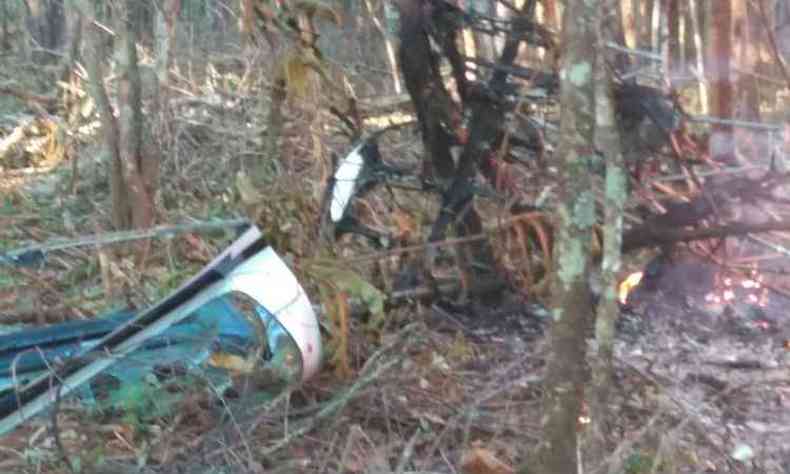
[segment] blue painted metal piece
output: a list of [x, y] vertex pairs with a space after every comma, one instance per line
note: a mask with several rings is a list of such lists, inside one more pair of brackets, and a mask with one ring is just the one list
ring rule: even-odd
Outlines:
[[[220, 352], [245, 357], [262, 347], [264, 359], [271, 358], [271, 344], [277, 340], [277, 334], [284, 332], [272, 314], [260, 305], [255, 305], [256, 317], [269, 328], [262, 330], [233, 304], [227, 295], [215, 299], [200, 308], [182, 322], [171, 327], [161, 335], [153, 338], [127, 357], [127, 363], [118, 364], [106, 373], [129, 382], [149, 373], [152, 365], [163, 366], [171, 363], [193, 368], [205, 363], [212, 353]], [[137, 316], [132, 310], [113, 312], [96, 320], [69, 322], [13, 332], [0, 336], [0, 392], [11, 390], [76, 356], [89, 350], [102, 338]]]

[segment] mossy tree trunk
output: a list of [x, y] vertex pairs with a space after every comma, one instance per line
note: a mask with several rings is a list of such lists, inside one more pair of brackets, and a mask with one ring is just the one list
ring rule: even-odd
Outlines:
[[[588, 468], [594, 468], [612, 448], [610, 397], [614, 380], [613, 371], [615, 324], [620, 312], [616, 289], [621, 265], [621, 253], [624, 209], [628, 195], [628, 173], [622, 151], [620, 134], [615, 114], [614, 100], [612, 93], [614, 85], [609, 71], [599, 55], [595, 70], [595, 115], [596, 119], [595, 138], [596, 148], [605, 154], [606, 164], [603, 240], [603, 254], [601, 272], [601, 285], [603, 289], [596, 309], [595, 330], [596, 350], [591, 353], [592, 383], [590, 400], [592, 436], [584, 452], [590, 455], [584, 460]], [[599, 53], [605, 51], [605, 41], [613, 39], [608, 29], [601, 27], [598, 39]], [[609, 468], [602, 472], [614, 472]]]
[[551, 353], [548, 358], [544, 402], [543, 432], [544, 438], [537, 448], [535, 459], [538, 473], [579, 473], [579, 447], [577, 433], [578, 423], [584, 396], [584, 386], [588, 371], [585, 364], [586, 348], [585, 332], [589, 328], [593, 311], [588, 279], [592, 230], [595, 219], [595, 202], [590, 175], [590, 168], [594, 150], [595, 107], [594, 94], [594, 67], [596, 55], [596, 25], [597, 9], [602, 8], [603, 2], [584, 0], [568, 0], [565, 4], [563, 19], [560, 82], [561, 118], [560, 143], [557, 156], [561, 161], [562, 174], [561, 199], [558, 209], [558, 237], [556, 243], [556, 274], [552, 291], [553, 303], [553, 323], [551, 331]]

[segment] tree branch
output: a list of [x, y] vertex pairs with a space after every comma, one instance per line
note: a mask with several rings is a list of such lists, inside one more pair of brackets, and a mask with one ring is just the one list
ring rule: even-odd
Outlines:
[[623, 252], [626, 252], [649, 246], [708, 239], [713, 238], [721, 238], [731, 236], [738, 236], [756, 233], [762, 233], [774, 231], [785, 231], [790, 230], [790, 222], [781, 221], [750, 225], [738, 223], [734, 223], [698, 229], [660, 229], [647, 226], [631, 230], [624, 235], [623, 242]]

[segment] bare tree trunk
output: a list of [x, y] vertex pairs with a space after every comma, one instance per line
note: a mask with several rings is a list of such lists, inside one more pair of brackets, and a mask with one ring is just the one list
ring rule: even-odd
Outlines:
[[676, 81], [675, 78], [680, 74], [683, 69], [681, 59], [680, 27], [682, 16], [679, 10], [678, 0], [664, 0], [665, 4], [664, 12], [665, 11], [667, 30], [667, 46], [664, 52], [665, 64], [665, 69], [670, 87], [674, 90]]
[[638, 0], [622, 0], [620, 3], [620, 8], [623, 21], [623, 26], [625, 41], [624, 46], [635, 48], [636, 46], [638, 33], [636, 29], [636, 25], [637, 19], [635, 18], [636, 8], [635, 6], [638, 2]]
[[558, 229], [556, 244], [556, 279], [552, 288], [553, 308], [553, 325], [551, 331], [551, 353], [548, 358], [544, 400], [543, 440], [538, 448], [536, 461], [541, 474], [570, 474], [580, 472], [579, 446], [577, 435], [578, 421], [584, 397], [584, 387], [587, 371], [585, 366], [586, 344], [585, 332], [590, 326], [592, 304], [588, 280], [592, 227], [595, 221], [595, 202], [588, 167], [594, 148], [595, 106], [593, 73], [596, 55], [596, 10], [601, 3], [582, 0], [568, 0], [565, 4], [562, 38], [563, 50], [560, 79], [561, 125], [558, 158], [563, 160]]
[[[642, 7], [642, 13], [641, 28], [639, 44], [640, 49], [650, 50], [652, 43], [652, 15], [654, 2], [658, 0], [640, 0]], [[647, 60], [642, 59], [643, 62]]]
[[699, 94], [700, 112], [704, 115], [708, 113], [708, 102], [709, 104], [708, 90], [706, 82], [706, 70], [704, 60], [704, 52], [702, 40], [702, 31], [700, 18], [701, 10], [698, 3], [701, 0], [688, 0], [689, 14], [691, 21], [689, 25], [689, 31], [693, 38], [694, 49], [695, 53], [695, 63], [699, 88]]
[[83, 18], [83, 23], [86, 29], [86, 68], [88, 72], [91, 94], [96, 105], [101, 125], [109, 166], [111, 202], [111, 214], [113, 226], [117, 229], [127, 229], [131, 227], [132, 219], [128, 193], [124, 180], [122, 164], [119, 151], [118, 124], [104, 84], [103, 61], [106, 56], [104, 35], [107, 33], [96, 23], [96, 13], [93, 3], [89, 0], [80, 0], [77, 5]]
[[[623, 13], [624, 2], [619, 2], [619, 4], [613, 7], [616, 10], [611, 14], [607, 14], [603, 16], [601, 28], [607, 38], [610, 38], [612, 42], [619, 44], [625, 47], [629, 45], [626, 39], [626, 30], [630, 27], [625, 24], [630, 22], [630, 20], [625, 20]], [[622, 52], [614, 53], [616, 70], [622, 74], [630, 70], [631, 60], [628, 54]]]
[[[756, 71], [760, 58], [761, 45], [764, 44], [761, 33], [758, 9], [749, 0], [737, 0], [739, 6], [736, 10], [735, 29], [735, 41], [738, 46], [739, 51], [737, 63], [740, 70], [747, 72]], [[739, 112], [738, 117], [752, 121], [760, 121], [759, 80], [750, 74], [738, 73], [736, 89], [739, 96], [737, 100]]]
[[[87, 32], [87, 65], [92, 95], [97, 106], [110, 165], [110, 176], [113, 225], [119, 229], [150, 226], [154, 219], [155, 178], [158, 172], [159, 161], [149, 136], [144, 138], [147, 128], [142, 116], [142, 89], [136, 51], [134, 16], [118, 23], [124, 26], [119, 31], [122, 49], [118, 89], [118, 120], [115, 115], [104, 85], [102, 63], [105, 57], [105, 31], [97, 24], [93, 2], [89, 0], [82, 0], [74, 3], [83, 17]], [[125, 13], [136, 12], [137, 8], [128, 8]], [[127, 3], [125, 7], [134, 7]]]
[[138, 27], [137, 23], [141, 10], [135, 0], [127, 0], [125, 30], [121, 32], [123, 51], [118, 89], [119, 125], [119, 155], [122, 163], [123, 175], [130, 199], [132, 228], [142, 228], [152, 226], [154, 219], [153, 184], [149, 181], [158, 167], [158, 158], [149, 154], [153, 151], [153, 147], [144, 147], [144, 138], [148, 124], [144, 121], [142, 111], [142, 89], [136, 45]]
[[652, 0], [652, 4], [650, 30], [650, 47], [654, 53], [660, 54], [666, 37], [663, 33], [664, 20], [661, 14], [662, 0]]
[[[710, 109], [712, 114], [719, 118], [730, 120], [733, 116], [733, 91], [731, 75], [732, 41], [732, 0], [718, 0], [708, 3], [709, 21], [708, 30], [709, 34], [708, 55], [709, 60], [707, 75], [711, 86], [710, 95]], [[711, 157], [716, 161], [730, 162], [734, 161], [734, 147], [733, 130], [732, 125], [714, 124], [709, 144]]]
[[631, 0], [631, 16], [634, 34], [632, 46], [635, 48], [640, 48], [642, 44], [641, 36], [642, 34], [642, 24], [643, 22], [641, 10], [641, 6], [642, 0]]

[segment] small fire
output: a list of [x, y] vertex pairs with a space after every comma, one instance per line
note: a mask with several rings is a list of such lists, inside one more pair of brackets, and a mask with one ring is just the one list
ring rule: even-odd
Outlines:
[[636, 287], [640, 283], [643, 276], [643, 272], [636, 272], [631, 274], [624, 280], [620, 283], [618, 292], [620, 304], [626, 304], [628, 296], [631, 290]]

